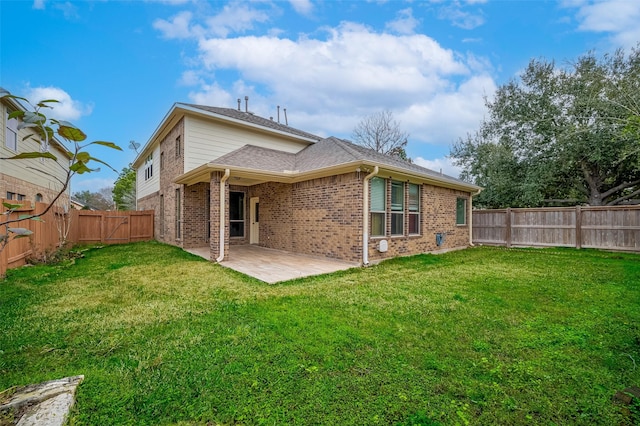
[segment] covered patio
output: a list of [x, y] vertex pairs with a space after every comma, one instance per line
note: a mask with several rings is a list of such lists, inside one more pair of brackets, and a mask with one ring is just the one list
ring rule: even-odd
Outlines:
[[[220, 265], [232, 269], [270, 284], [289, 280], [339, 271], [356, 267], [360, 264], [346, 262], [338, 260], [305, 255], [279, 250], [261, 247], [256, 245], [234, 245], [229, 247], [229, 259], [221, 262]], [[210, 260], [210, 247], [205, 247], [184, 250]]]

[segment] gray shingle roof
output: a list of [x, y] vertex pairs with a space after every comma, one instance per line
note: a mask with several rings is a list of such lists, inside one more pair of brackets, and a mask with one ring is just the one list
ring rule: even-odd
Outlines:
[[252, 113], [230, 108], [225, 108], [191, 104], [182, 104], [190, 107], [217, 114], [254, 124], [282, 132], [289, 133], [293, 135], [299, 136], [318, 141], [322, 139], [321, 137], [277, 122], [273, 120], [261, 117]]
[[283, 172], [288, 171], [307, 172], [353, 162], [364, 161], [405, 171], [433, 177], [439, 180], [449, 181], [455, 183], [469, 185], [468, 183], [453, 177], [442, 174], [392, 156], [380, 154], [374, 150], [354, 144], [348, 141], [334, 137], [330, 137], [308, 146], [296, 154], [248, 145], [216, 159], [209, 163], [212, 165], [248, 168], [260, 171]]
[[246, 145], [241, 148], [220, 157], [209, 163], [211, 164], [254, 169], [257, 171], [265, 171], [282, 172], [285, 170], [295, 170], [296, 154], [250, 145]]

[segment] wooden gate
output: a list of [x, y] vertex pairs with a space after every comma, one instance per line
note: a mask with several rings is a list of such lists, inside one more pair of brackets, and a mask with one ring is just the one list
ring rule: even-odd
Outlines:
[[69, 240], [75, 243], [86, 244], [96, 243], [115, 244], [149, 240], [153, 239], [153, 231], [154, 211], [101, 211], [73, 210], [71, 219], [72, 223], [73, 235], [70, 236]]

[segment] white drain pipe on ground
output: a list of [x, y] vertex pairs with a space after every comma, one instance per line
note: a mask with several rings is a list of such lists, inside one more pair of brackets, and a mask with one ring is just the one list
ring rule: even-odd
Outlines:
[[219, 256], [216, 260], [216, 262], [220, 262], [224, 260], [225, 234], [225, 227], [226, 223], [225, 216], [225, 201], [226, 195], [225, 188], [225, 184], [230, 174], [230, 169], [225, 169], [224, 174], [220, 181], [220, 208], [219, 213], [220, 217], [219, 234]]
[[364, 178], [363, 193], [363, 258], [363, 266], [367, 266], [369, 264], [368, 257], [368, 243], [369, 235], [368, 231], [369, 225], [369, 183], [370, 179], [377, 175], [379, 171], [379, 167], [375, 166], [373, 171]]

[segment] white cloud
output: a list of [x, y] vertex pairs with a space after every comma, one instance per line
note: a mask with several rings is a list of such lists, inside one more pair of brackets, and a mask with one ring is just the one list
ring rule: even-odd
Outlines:
[[431, 160], [420, 157], [415, 157], [417, 158], [412, 159], [415, 164], [446, 175], [457, 178], [462, 170], [461, 168], [454, 165], [449, 157], [436, 158]]
[[413, 34], [420, 21], [413, 17], [412, 8], [409, 8], [398, 11], [396, 19], [387, 23], [386, 26], [387, 30], [400, 34]]
[[34, 0], [32, 8], [38, 10], [44, 10], [45, 8], [45, 0]]
[[[207, 36], [226, 37], [234, 33], [242, 33], [254, 29], [257, 23], [263, 23], [269, 21], [269, 16], [266, 12], [252, 7], [249, 3], [239, 2], [232, 2], [227, 4], [216, 14], [204, 18], [204, 24], [195, 23], [194, 14], [189, 11], [183, 11], [176, 14], [168, 20], [162, 19], [158, 19], [153, 22], [153, 27], [162, 33], [163, 37], [170, 39], [187, 39], [189, 38], [200, 39]], [[200, 12], [196, 15], [202, 15], [204, 12]]]
[[[440, 8], [438, 16], [441, 19], [449, 20], [455, 26], [469, 30], [479, 27], [485, 23], [485, 19], [481, 12], [474, 13], [464, 10], [463, 9], [459, 2], [455, 1]], [[468, 3], [474, 3], [473, 1]]]
[[153, 22], [153, 27], [161, 32], [165, 38], [172, 39], [184, 39], [192, 37], [194, 35], [193, 30], [190, 26], [192, 15], [192, 13], [188, 11], [183, 11], [172, 17], [169, 21], [161, 19], [158, 19]]
[[309, 0], [289, 0], [289, 1], [291, 5], [297, 13], [307, 16], [310, 15], [313, 10], [313, 5], [311, 1]]
[[269, 15], [265, 12], [252, 8], [249, 4], [243, 3], [232, 3], [224, 6], [223, 10], [218, 14], [207, 19], [208, 33], [218, 36], [226, 37], [231, 33], [242, 33], [254, 28], [254, 23], [262, 23], [269, 20]]
[[199, 84], [204, 84], [204, 82], [200, 76], [198, 71], [194, 70], [188, 70], [183, 72], [181, 77], [178, 83], [183, 86], [195, 86]]
[[79, 18], [78, 10], [77, 6], [72, 3], [68, 1], [66, 2], [54, 2], [54, 8], [59, 10], [63, 12], [64, 17], [67, 19], [75, 19]]
[[[201, 64], [209, 71], [235, 71], [239, 76], [234, 89], [227, 89], [210, 82], [190, 95], [194, 102], [234, 107], [237, 96], [251, 95], [253, 112], [266, 117], [274, 115], [276, 103], [289, 108], [290, 125], [312, 132], [349, 136], [357, 122], [366, 116], [383, 109], [391, 109], [411, 134], [412, 142], [446, 145], [476, 128], [484, 113], [483, 95], [493, 93], [496, 85], [486, 72], [489, 65], [485, 60], [471, 56], [464, 57], [440, 46], [435, 40], [420, 34], [398, 36], [375, 32], [361, 25], [346, 22], [335, 28], [326, 28], [326, 39], [305, 37], [295, 40], [264, 36], [260, 37], [216, 38], [202, 39], [199, 44]], [[245, 87], [243, 81], [269, 89], [269, 99], [259, 100], [254, 89]]]
[[54, 87], [35, 87], [27, 89], [27, 93], [25, 97], [34, 105], [43, 100], [56, 100], [59, 102], [48, 104], [53, 107], [44, 111], [47, 117], [70, 121], [79, 119], [82, 116], [90, 115], [94, 106], [89, 104], [85, 104], [77, 100], [73, 100], [69, 94], [62, 89]]
[[223, 106], [231, 107], [233, 102], [233, 98], [231, 94], [222, 88], [216, 83], [211, 84], [203, 84], [198, 92], [190, 92], [189, 97], [195, 104], [206, 105]]
[[[394, 33], [376, 31], [362, 24], [345, 21], [334, 27], [322, 27], [312, 33], [289, 39], [264, 27], [261, 35], [230, 37], [230, 33], [240, 33], [268, 19], [266, 14], [255, 9], [257, 3], [230, 3], [211, 17], [184, 11], [166, 21], [158, 20], [153, 24], [165, 37], [197, 40], [198, 56], [187, 58], [190, 63], [180, 78], [179, 84], [194, 87], [188, 97], [195, 103], [235, 108], [239, 96], [244, 110], [244, 95], [250, 96], [250, 110], [264, 117], [277, 117], [276, 105], [281, 105], [280, 120], [284, 123], [284, 107], [288, 112], [289, 125], [323, 136], [332, 135], [349, 138], [355, 125], [366, 116], [384, 109], [390, 109], [406, 131], [410, 133], [410, 144], [416, 146], [437, 145], [440, 152], [452, 142], [477, 128], [485, 112], [483, 95], [491, 95], [497, 86], [489, 74], [492, 70], [491, 63], [485, 58], [460, 54], [444, 47], [426, 35], [413, 33], [418, 23], [410, 8], [399, 11], [395, 20], [387, 24], [387, 30], [393, 29]], [[263, 3], [263, 10], [274, 6], [270, 3]]]
[[611, 42], [617, 46], [628, 48], [634, 47], [640, 39], [640, 2], [633, 0], [607, 0], [603, 1], [574, 1], [565, 3], [565, 6], [578, 9], [576, 16], [579, 22], [578, 30], [590, 32], [607, 33], [611, 34]]
[[398, 116], [404, 125], [411, 130], [411, 141], [415, 140], [435, 145], [449, 145], [465, 135], [476, 130], [485, 113], [484, 96], [491, 97], [496, 89], [496, 84], [489, 75], [478, 75], [472, 77], [461, 84], [446, 91], [440, 92], [429, 98], [417, 100]]

